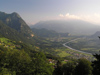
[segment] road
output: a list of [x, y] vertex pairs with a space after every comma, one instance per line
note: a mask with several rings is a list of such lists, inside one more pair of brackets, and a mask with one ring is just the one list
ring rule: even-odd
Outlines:
[[81, 38], [78, 38], [67, 42], [63, 44], [63, 46], [75, 51], [77, 51], [83, 53], [93, 55], [90, 53], [79, 50], [73, 48], [67, 45], [69, 43], [77, 40]]

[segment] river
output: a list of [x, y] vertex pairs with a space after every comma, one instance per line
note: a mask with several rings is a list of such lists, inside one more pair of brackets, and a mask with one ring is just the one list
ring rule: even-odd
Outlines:
[[67, 42], [63, 44], [63, 46], [75, 51], [77, 51], [83, 53], [93, 55], [90, 53], [79, 50], [73, 48], [67, 45], [69, 43], [77, 40], [81, 38], [78, 38]]

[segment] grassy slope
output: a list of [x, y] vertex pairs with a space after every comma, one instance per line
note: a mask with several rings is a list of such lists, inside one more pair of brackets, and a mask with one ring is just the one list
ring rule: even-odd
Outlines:
[[0, 46], [3, 46], [7, 48], [14, 49], [18, 48], [19, 47], [20, 49], [20, 45], [14, 44], [17, 42], [13, 41], [12, 41], [6, 38], [0, 38]]

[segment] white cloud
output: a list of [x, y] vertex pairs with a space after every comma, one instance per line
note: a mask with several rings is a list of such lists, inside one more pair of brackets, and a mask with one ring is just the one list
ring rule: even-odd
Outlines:
[[75, 15], [70, 15], [68, 12], [65, 16], [68, 18], [73, 19], [79, 19], [81, 18]]
[[95, 16], [98, 18], [100, 18], [100, 14], [94, 13], [94, 17]]
[[60, 14], [59, 17], [62, 17], [60, 19], [68, 20], [69, 19], [77, 19], [86, 21], [96, 24], [100, 24], [100, 14], [96, 13], [89, 15], [75, 15], [67, 13], [68, 14], [62, 15], [64, 14]]
[[95, 13], [91, 15], [84, 15], [80, 16], [81, 20], [83, 20], [96, 24], [100, 24], [100, 14]]
[[61, 17], [64, 17], [64, 15], [62, 14], [58, 15]]
[[60, 14], [59, 16], [64, 18], [62, 19], [79, 19], [81, 18], [75, 15], [71, 15], [68, 13], [66, 15]]

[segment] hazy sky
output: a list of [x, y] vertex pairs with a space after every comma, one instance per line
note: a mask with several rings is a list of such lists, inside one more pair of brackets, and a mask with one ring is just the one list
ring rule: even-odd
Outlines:
[[35, 24], [36, 22], [48, 20], [57, 20], [62, 19], [60, 20], [76, 19], [88, 21], [92, 23], [100, 24], [100, 0], [0, 0], [0, 11], [2, 11], [8, 13], [16, 12], [19, 13], [19, 14], [27, 23], [31, 24]]

